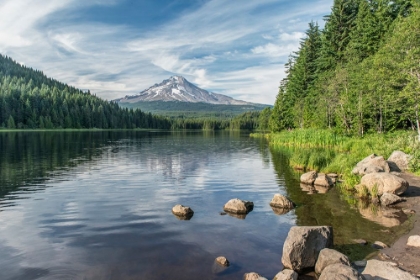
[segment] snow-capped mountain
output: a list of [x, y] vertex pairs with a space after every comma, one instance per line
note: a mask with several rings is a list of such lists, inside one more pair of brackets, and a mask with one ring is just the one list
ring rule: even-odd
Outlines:
[[198, 103], [199, 102], [214, 104], [235, 105], [248, 105], [252, 103], [234, 99], [230, 97], [220, 94], [209, 92], [194, 85], [181, 76], [173, 76], [168, 79], [145, 90], [136, 95], [130, 96], [126, 96], [123, 98], [115, 100], [120, 103], [135, 103], [141, 101], [174, 101]]

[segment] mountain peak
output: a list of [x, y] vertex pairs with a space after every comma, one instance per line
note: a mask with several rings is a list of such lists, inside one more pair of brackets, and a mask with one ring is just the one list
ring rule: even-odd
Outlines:
[[141, 92], [137, 95], [131, 96], [127, 96], [124, 98], [116, 100], [117, 102], [124, 103], [133, 103], [141, 101], [145, 102], [150, 101], [176, 101], [196, 103], [200, 102], [213, 104], [236, 105], [248, 105], [252, 103], [234, 99], [228, 96], [209, 92], [206, 90], [202, 89], [186, 80], [183, 76], [174, 75], [158, 84], [156, 84]]

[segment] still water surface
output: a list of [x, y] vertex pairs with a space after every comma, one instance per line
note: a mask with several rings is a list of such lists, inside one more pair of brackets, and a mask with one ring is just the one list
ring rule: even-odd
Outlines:
[[[326, 194], [308, 194], [300, 189], [297, 175], [291, 171], [284, 156], [269, 151], [265, 144], [240, 133], [107, 131], [93, 132], [24, 132], [0, 134], [0, 253], [0, 279], [241, 279], [245, 272], [256, 271], [270, 279], [283, 268], [280, 261], [283, 243], [292, 225], [334, 225], [336, 241], [347, 251], [350, 238], [370, 238], [360, 234], [368, 228], [376, 235], [385, 230], [387, 236], [393, 231], [376, 222], [362, 217], [357, 208], [349, 206], [334, 189]], [[254, 210], [243, 219], [221, 214], [224, 203], [236, 197], [254, 202]], [[283, 215], [277, 215], [268, 204], [275, 192], [290, 196], [299, 205], [297, 209]], [[195, 213], [190, 221], [178, 220], [170, 211], [175, 204], [189, 205]], [[214, 258], [225, 255], [233, 265], [224, 270], [214, 264]]]

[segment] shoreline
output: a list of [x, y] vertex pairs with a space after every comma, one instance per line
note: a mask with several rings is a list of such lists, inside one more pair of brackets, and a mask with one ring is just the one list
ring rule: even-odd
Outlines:
[[374, 259], [376, 259], [394, 262], [401, 268], [415, 275], [420, 276], [420, 267], [419, 263], [420, 259], [420, 248], [407, 246], [407, 241], [410, 236], [420, 234], [420, 176], [408, 173], [402, 173], [400, 176], [409, 182], [409, 188], [401, 197], [406, 198], [405, 202], [398, 203], [396, 206], [408, 211], [414, 210], [413, 217], [413, 226], [410, 231], [399, 237], [397, 239], [389, 248], [382, 249]]

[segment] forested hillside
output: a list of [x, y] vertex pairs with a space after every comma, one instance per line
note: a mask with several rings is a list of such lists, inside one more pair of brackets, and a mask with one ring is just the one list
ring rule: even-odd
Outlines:
[[82, 91], [47, 77], [42, 72], [22, 66], [10, 58], [0, 55], [0, 126], [4, 128], [125, 128], [170, 128], [171, 124], [166, 118], [157, 117], [138, 110], [120, 108], [116, 103], [103, 100], [87, 92]]
[[386, 132], [398, 129], [419, 129], [420, 79], [420, 6], [417, 0], [335, 0], [330, 15], [325, 17], [325, 26], [322, 31], [317, 23], [311, 22], [305, 36], [301, 41], [299, 50], [291, 55], [287, 65], [287, 77], [281, 81], [279, 92], [270, 119], [270, 127], [273, 132], [293, 128], [332, 128], [340, 132], [353, 135], [362, 135], [367, 132]]

